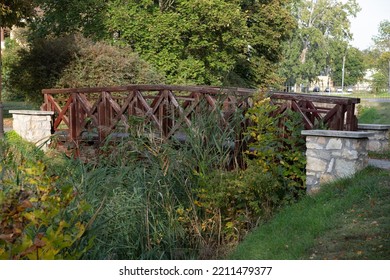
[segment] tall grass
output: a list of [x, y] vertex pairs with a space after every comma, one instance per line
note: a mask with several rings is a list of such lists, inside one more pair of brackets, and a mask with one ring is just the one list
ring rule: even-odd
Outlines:
[[[96, 159], [82, 167], [82, 181], [80, 187], [86, 199], [99, 213], [91, 233], [95, 237], [95, 246], [87, 257], [93, 259], [180, 259], [197, 258], [204, 253], [208, 240], [204, 235], [199, 214], [196, 208], [196, 191], [199, 187], [200, 174], [206, 174], [218, 169], [225, 169], [233, 161], [230, 143], [234, 140], [235, 133], [234, 126], [222, 128], [216, 121], [220, 119], [220, 112], [214, 111], [192, 119], [192, 126], [181, 131], [185, 137], [184, 143], [174, 139], [168, 143], [163, 143], [156, 138], [149, 127], [135, 119], [129, 132], [129, 137], [118, 142], [109, 139], [107, 145], [102, 147]], [[190, 222], [183, 221], [183, 208]]]

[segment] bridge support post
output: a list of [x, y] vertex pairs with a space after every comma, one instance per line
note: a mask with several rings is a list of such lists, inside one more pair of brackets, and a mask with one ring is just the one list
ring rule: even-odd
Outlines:
[[364, 131], [373, 133], [373, 135], [369, 137], [367, 150], [371, 152], [380, 152], [388, 150], [390, 150], [390, 124], [359, 124], [358, 127], [359, 131]]
[[19, 134], [25, 140], [33, 143], [45, 150], [48, 146], [51, 134], [52, 128], [52, 117], [55, 113], [51, 111], [21, 110], [10, 110], [10, 112], [13, 116], [13, 130]]
[[323, 130], [303, 130], [302, 135], [306, 136], [306, 189], [309, 194], [317, 192], [322, 184], [333, 181], [339, 178], [343, 178], [351, 176], [360, 170], [364, 169], [368, 164], [368, 154], [367, 150], [368, 138], [374, 134], [369, 132], [349, 131]]

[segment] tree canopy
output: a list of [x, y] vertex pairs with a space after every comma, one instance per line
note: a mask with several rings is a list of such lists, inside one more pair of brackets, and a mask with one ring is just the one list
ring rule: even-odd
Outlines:
[[74, 33], [82, 33], [88, 37], [93, 37], [99, 39], [105, 38], [106, 34], [103, 22], [106, 15], [106, 8], [109, 1], [103, 0], [34, 0], [40, 11], [40, 15], [31, 22], [31, 27], [33, 30], [33, 37], [44, 37], [52, 34], [59, 36], [68, 35]]
[[106, 25], [112, 33], [118, 34], [120, 43], [128, 44], [143, 57], [152, 63], [164, 73], [170, 83], [193, 83], [200, 84], [253, 86], [272, 81], [274, 72], [272, 68], [273, 63], [280, 61], [281, 43], [289, 36], [294, 25], [294, 21], [286, 8], [287, 0], [281, 0], [261, 1], [257, 0], [216, 0], [212, 1], [196, 0], [159, 1], [145, 0], [141, 1], [131, 0], [115, 0], [109, 2], [108, 15]]
[[14, 25], [19, 26], [25, 24], [25, 21], [21, 20], [26, 20], [31, 17], [34, 13], [34, 1], [28, 0], [3, 0], [0, 4], [0, 27], [11, 27]]
[[199, 84], [222, 85], [253, 86], [265, 85], [275, 82], [275, 65], [281, 59], [281, 43], [291, 35], [295, 22], [287, 7], [291, 0], [112, 0], [108, 1], [102, 0], [36, 0], [43, 12], [43, 16], [36, 19], [32, 26], [35, 35], [42, 36], [75, 32], [81, 32], [85, 35], [99, 39], [106, 38], [116, 44], [129, 46], [144, 59], [151, 63], [167, 78], [167, 82], [177, 84]]
[[344, 53], [352, 36], [350, 29], [350, 25], [349, 16], [355, 16], [360, 9], [355, 0], [342, 1], [338, 0], [294, 0], [290, 6], [291, 11], [298, 23], [298, 27], [289, 41], [285, 43], [284, 52], [284, 60], [281, 66], [281, 74], [289, 84], [301, 83], [314, 81], [317, 76], [322, 72], [330, 73], [335, 52], [340, 50], [340, 48], [344, 48]]
[[385, 20], [380, 23], [378, 30], [378, 34], [375, 36], [373, 38], [374, 45], [371, 51], [372, 62], [372, 66], [376, 71], [373, 77], [373, 87], [375, 91], [382, 91], [386, 89], [390, 92], [390, 20]]

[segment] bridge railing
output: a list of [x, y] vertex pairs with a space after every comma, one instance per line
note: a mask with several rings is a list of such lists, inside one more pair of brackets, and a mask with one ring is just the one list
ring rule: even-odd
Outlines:
[[[54, 111], [53, 131], [58, 132], [63, 131], [70, 141], [80, 141], [84, 132], [94, 132], [97, 136], [97, 141], [102, 142], [111, 133], [120, 128], [129, 129], [129, 117], [134, 116], [141, 117], [154, 127], [157, 135], [164, 139], [170, 138], [186, 126], [190, 127], [195, 115], [210, 110], [220, 109], [222, 126], [230, 121], [231, 114], [241, 108], [244, 112], [253, 103], [251, 99], [256, 91], [252, 89], [234, 88], [224, 88], [200, 86], [137, 85], [130, 85], [118, 87], [86, 88], [56, 89], [44, 89], [42, 92], [44, 96], [44, 102], [40, 109], [47, 111]], [[278, 113], [282, 113], [289, 108], [301, 114], [306, 129], [312, 129], [324, 126], [334, 130], [357, 130], [357, 120], [355, 114], [355, 105], [361, 101], [357, 98], [350, 98], [274, 92], [270, 95], [272, 103], [279, 105]]]
[[279, 92], [274, 92], [271, 96], [272, 102], [280, 106], [278, 112], [281, 113], [287, 109], [290, 109], [294, 111], [299, 112], [304, 123], [305, 129], [315, 129], [321, 127], [325, 127], [332, 130], [356, 131], [358, 128], [357, 118], [355, 114], [355, 110], [356, 104], [360, 103], [360, 98], [353, 98], [330, 96], [323, 96], [307, 94], [299, 94]]
[[185, 126], [190, 126], [195, 114], [220, 108], [223, 113], [221, 117], [222, 122], [226, 124], [229, 120], [230, 113], [234, 112], [239, 108], [245, 109], [249, 106], [248, 99], [253, 94], [255, 90], [235, 88], [223, 89], [215, 87], [183, 86], [151, 85], [131, 85], [119, 87], [89, 88], [57, 89], [43, 89], [44, 103], [40, 109], [55, 112], [53, 126], [55, 132], [64, 131], [70, 141], [80, 141], [83, 133], [89, 131], [94, 131], [97, 135], [100, 143], [111, 133], [121, 127], [125, 129], [129, 127], [129, 116], [141, 117], [153, 126], [157, 135], [164, 139], [170, 138]]

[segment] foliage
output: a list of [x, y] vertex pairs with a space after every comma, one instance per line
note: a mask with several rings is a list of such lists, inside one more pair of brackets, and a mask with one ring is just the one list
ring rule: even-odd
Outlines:
[[378, 28], [378, 35], [373, 37], [374, 46], [365, 52], [365, 56], [366, 62], [369, 68], [374, 70], [374, 74], [372, 76], [372, 88], [374, 93], [378, 93], [389, 90], [390, 91], [389, 75], [390, 71], [390, 31], [390, 21], [384, 19], [380, 24]]
[[372, 75], [372, 91], [375, 93], [379, 93], [383, 91], [387, 88], [388, 84], [388, 77], [382, 72], [377, 72]]
[[94, 42], [80, 36], [76, 36], [75, 39], [78, 48], [70, 63], [64, 70], [60, 78], [56, 83], [55, 87], [95, 87], [114, 86], [128, 84], [157, 84], [162, 82], [163, 78], [155, 70], [128, 47], [117, 47], [111, 46], [102, 42]]
[[248, 133], [251, 137], [252, 141], [249, 145], [250, 149], [247, 153], [252, 157], [260, 172], [269, 172], [276, 178], [282, 187], [280, 192], [277, 192], [279, 199], [283, 202], [293, 201], [299, 195], [303, 192], [305, 184], [305, 143], [300, 134], [303, 127], [301, 118], [297, 113], [287, 110], [281, 114], [278, 110], [277, 106], [271, 104], [270, 99], [260, 94], [259, 100], [255, 102], [254, 106], [248, 110], [247, 117], [252, 122], [248, 129]]
[[333, 55], [340, 51], [336, 48], [332, 48], [331, 45], [335, 45], [346, 48], [348, 42], [351, 38], [349, 16], [355, 16], [360, 9], [355, 0], [342, 1], [328, 0], [320, 0], [316, 1], [306, 0], [296, 0], [290, 5], [291, 11], [298, 23], [298, 27], [289, 41], [284, 44], [284, 55], [285, 59], [280, 66], [281, 73], [289, 85], [298, 84], [314, 81], [317, 76], [322, 72], [328, 74], [333, 65]]
[[[31, 16], [33, 15], [35, 10], [34, 2], [30, 0], [3, 0], [0, 4], [0, 27], [1, 29], [5, 27], [11, 28], [13, 26], [21, 26], [25, 25], [25, 21]], [[2, 86], [2, 50], [0, 50], [0, 103], [1, 101], [1, 97], [3, 89]], [[2, 37], [0, 41], [1, 42]]]
[[336, 47], [340, 51], [334, 50], [332, 57], [332, 71], [331, 75], [332, 79], [336, 85], [341, 86], [342, 84], [342, 76], [343, 60], [343, 56], [345, 56], [344, 79], [344, 86], [352, 86], [358, 83], [364, 76], [366, 67], [364, 63], [363, 53], [359, 50], [355, 48], [348, 48], [345, 52], [341, 49]]
[[0, 27], [7, 27], [11, 28], [14, 25], [20, 26], [25, 24], [22, 20], [30, 19], [29, 18], [34, 15], [34, 1], [28, 0], [3, 0], [0, 4]]
[[30, 48], [18, 48], [16, 56], [10, 48], [10, 56], [14, 57], [13, 61], [6, 65], [7, 71], [7, 75], [6, 88], [10, 95], [10, 99], [18, 97], [22, 95], [27, 99], [38, 104], [42, 102], [42, 97], [41, 90], [45, 88], [80, 86], [105, 86], [135, 83], [156, 83], [163, 79], [151, 67], [128, 48], [115, 47], [102, 43], [95, 43], [78, 35], [72, 35], [59, 38], [38, 39], [34, 40]]
[[[82, 187], [89, 202], [97, 209], [101, 205], [103, 196], [104, 203], [92, 231], [97, 236], [96, 245], [88, 254], [88, 258], [97, 259], [184, 259], [211, 256], [206, 251], [210, 244], [218, 244], [214, 237], [207, 238], [209, 231], [202, 231], [200, 225], [203, 221], [203, 207], [198, 208], [193, 202], [197, 199], [199, 186], [200, 174], [209, 174], [213, 170], [221, 170], [231, 163], [230, 148], [227, 144], [235, 130], [231, 128], [221, 129], [215, 120], [221, 113], [217, 110], [192, 121], [194, 125], [184, 131], [188, 140], [183, 144], [174, 139], [169, 143], [163, 144], [156, 138], [142, 119], [134, 118], [129, 132], [129, 137], [122, 141], [109, 140], [106, 146], [102, 147], [97, 158], [86, 165]], [[188, 218], [189, 223], [184, 222], [183, 218]]]
[[378, 29], [378, 33], [373, 39], [376, 48], [384, 52], [389, 52], [390, 50], [390, 22], [389, 20], [385, 20], [381, 22], [380, 23]]
[[[74, 188], [70, 185], [58, 185], [58, 177], [53, 174], [49, 176], [46, 171], [47, 167], [40, 159], [43, 155], [29, 144], [25, 143], [14, 133], [9, 133], [6, 140], [2, 140], [0, 144], [1, 159], [0, 198], [0, 259], [78, 259], [91, 247], [92, 238], [88, 243], [83, 237], [87, 229], [88, 224], [84, 220], [89, 210], [88, 204], [79, 200]], [[19, 145], [16, 149], [15, 144]]]
[[13, 66], [18, 64], [20, 60], [19, 52], [21, 51], [21, 47], [13, 40], [6, 40], [6, 47], [3, 51], [2, 60], [2, 72], [4, 84], [4, 97], [6, 100], [21, 101], [25, 99], [24, 95], [19, 91], [11, 91], [12, 87], [9, 83], [11, 79], [10, 80], [10, 75], [12, 75], [11, 70]]
[[40, 9], [39, 15], [31, 22], [30, 27], [33, 31], [30, 35], [33, 38], [51, 37], [52, 35], [59, 36], [63, 36], [76, 33], [80, 33], [87, 37], [92, 37], [97, 39], [101, 39], [106, 37], [105, 29], [103, 24], [106, 13], [106, 0], [85, 0], [81, 1], [77, 0], [34, 0]]
[[294, 24], [289, 14], [285, 8], [287, 1], [274, 0], [270, 1], [237, 1], [233, 0], [225, 1], [190, 1], [186, 0], [171, 2], [166, 8], [162, 9], [157, 1], [128, 1], [116, 0], [109, 3], [107, 20], [106, 25], [111, 32], [119, 35], [118, 43], [128, 44], [145, 59], [165, 74], [169, 83], [180, 84], [189, 84], [236, 85], [247, 86], [268, 85], [274, 81], [274, 74], [273, 63], [279, 61], [281, 42], [288, 37]]
[[374, 102], [369, 102], [361, 105], [358, 105], [357, 110], [358, 108], [358, 117], [359, 123], [380, 124], [389, 124], [390, 116], [390, 104], [387, 102], [376, 103]]
[[23, 95], [26, 100], [37, 103], [42, 103], [43, 98], [41, 93], [41, 89], [54, 87], [55, 83], [59, 79], [64, 68], [70, 63], [72, 56], [77, 50], [73, 36], [67, 38], [43, 40], [45, 39], [36, 40], [30, 48], [19, 48], [16, 55], [18, 56], [16, 63], [9, 64], [7, 80], [5, 84], [7, 91], [10, 95], [10, 100], [17, 96]]
[[203, 241], [202, 252], [202, 257], [217, 257], [214, 252], [236, 244], [244, 238], [248, 232], [256, 226], [259, 221], [268, 219], [278, 203], [279, 202], [277, 193], [280, 191], [280, 185], [271, 173], [267, 173], [259, 172], [258, 166], [250, 163], [245, 170], [238, 170], [228, 171], [220, 170], [210, 171], [205, 174], [196, 174], [199, 181], [199, 186], [194, 192], [193, 202], [192, 208], [179, 207], [176, 213], [180, 214], [180, 220], [185, 226], [188, 235], [200, 235]]
[[381, 53], [377, 58], [376, 63], [376, 69], [378, 70], [378, 74], [374, 78], [375, 89], [378, 91], [387, 88], [390, 92], [390, 42], [389, 44], [390, 38], [390, 21], [386, 20], [380, 23], [378, 30], [378, 35], [374, 39], [375, 45], [375, 49]]

